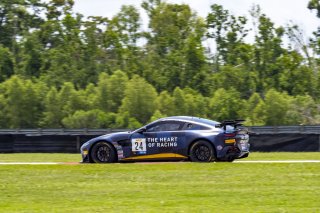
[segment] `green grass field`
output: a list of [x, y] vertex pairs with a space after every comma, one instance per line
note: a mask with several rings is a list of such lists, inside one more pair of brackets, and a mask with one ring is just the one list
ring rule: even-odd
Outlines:
[[[206, 164], [194, 163], [164, 163], [155, 164], [133, 163], [101, 165], [84, 164], [80, 165], [0, 165], [0, 212], [320, 212], [320, 163], [259, 164], [213, 163]], [[81, 158], [76, 154], [0, 154], [0, 162], [78, 162]], [[320, 160], [320, 153], [253, 153], [250, 157], [242, 160]]]

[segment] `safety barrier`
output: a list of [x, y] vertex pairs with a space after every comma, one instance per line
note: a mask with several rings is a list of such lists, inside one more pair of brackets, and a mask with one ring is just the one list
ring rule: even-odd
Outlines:
[[[130, 131], [127, 129], [0, 129], [0, 153], [78, 153], [82, 144], [88, 140], [97, 136], [110, 133], [124, 131]], [[257, 126], [247, 127], [251, 133], [250, 140], [252, 151], [320, 151], [320, 126]]]
[[[32, 136], [34, 135], [38, 136], [45, 135], [101, 135], [115, 132], [130, 131], [130, 129], [85, 129], [87, 128], [81, 129], [44, 129], [38, 128], [40, 129], [0, 129], [0, 135], [13, 134], [20, 134]], [[250, 132], [257, 134], [277, 134], [281, 133], [300, 134], [320, 134], [320, 125], [316, 125], [312, 126], [312, 125], [307, 126], [303, 125], [298, 126], [253, 126], [247, 127]]]

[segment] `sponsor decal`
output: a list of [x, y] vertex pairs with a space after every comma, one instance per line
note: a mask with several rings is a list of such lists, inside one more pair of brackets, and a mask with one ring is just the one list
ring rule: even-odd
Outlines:
[[116, 142], [112, 142], [112, 144], [113, 144], [117, 151], [118, 159], [120, 160], [124, 158], [123, 150], [121, 146]]
[[171, 147], [177, 147], [178, 145], [177, 140], [178, 142], [178, 137], [162, 137], [158, 138], [147, 138], [148, 146], [149, 148], [158, 147], [156, 148], [166, 147], [164, 148]]
[[137, 139], [132, 139], [132, 151], [135, 152], [140, 153], [144, 153], [145, 155], [146, 151], [146, 139], [144, 138], [135, 138]]
[[178, 137], [161, 137], [159, 138], [136, 138], [131, 140], [132, 147], [132, 151], [136, 154], [147, 154], [147, 147], [150, 148], [164, 148], [177, 147], [178, 145], [177, 140], [178, 142]]
[[217, 150], [222, 150], [223, 147], [220, 145], [218, 145], [217, 148]]

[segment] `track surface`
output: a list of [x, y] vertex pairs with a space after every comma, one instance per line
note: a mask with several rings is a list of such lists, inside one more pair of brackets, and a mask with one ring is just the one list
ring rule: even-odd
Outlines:
[[[320, 160], [255, 160], [253, 161], [235, 161], [232, 163], [239, 163], [243, 164], [244, 163], [256, 163], [260, 164], [261, 163], [265, 164], [280, 163], [320, 163]], [[77, 162], [0, 162], [0, 165], [78, 165], [81, 163]], [[139, 162], [139, 164], [150, 164], [169, 163], [184, 163], [182, 162]]]

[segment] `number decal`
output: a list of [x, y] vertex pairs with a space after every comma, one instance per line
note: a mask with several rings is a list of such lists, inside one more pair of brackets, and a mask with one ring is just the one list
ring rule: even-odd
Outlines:
[[146, 152], [146, 139], [144, 138], [135, 138], [137, 139], [132, 139], [132, 151], [135, 152]]

